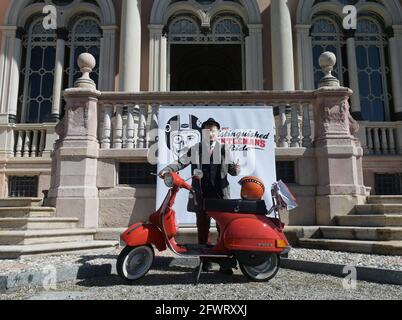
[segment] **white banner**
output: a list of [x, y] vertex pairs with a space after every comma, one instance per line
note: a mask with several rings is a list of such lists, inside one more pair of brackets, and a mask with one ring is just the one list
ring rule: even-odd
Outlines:
[[[273, 111], [272, 107], [190, 107], [168, 107], [161, 106], [159, 116], [159, 126], [160, 130], [158, 148], [158, 172], [178, 159], [180, 151], [201, 141], [202, 134], [201, 129], [202, 123], [212, 117], [221, 124], [221, 130], [219, 136], [219, 141], [229, 146], [232, 151], [232, 157], [235, 162], [239, 161], [241, 166], [241, 176], [233, 177], [228, 175], [232, 199], [240, 199], [240, 191], [241, 187], [238, 183], [243, 176], [256, 176], [263, 180], [266, 187], [265, 200], [269, 209], [272, 204], [270, 192], [271, 186], [276, 180], [275, 153], [275, 144], [274, 140], [275, 130]], [[196, 220], [195, 213], [187, 213], [188, 194], [187, 190], [181, 190], [176, 200], [175, 209], [179, 225], [194, 225]], [[162, 180], [158, 178], [157, 189], [157, 208], [159, 208], [167, 193], [167, 189]], [[180, 176], [186, 179], [192, 177], [191, 166], [180, 172]]]

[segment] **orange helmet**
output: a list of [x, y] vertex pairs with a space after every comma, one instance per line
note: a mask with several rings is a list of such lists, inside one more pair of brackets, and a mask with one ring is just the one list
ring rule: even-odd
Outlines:
[[265, 188], [264, 184], [259, 178], [252, 176], [248, 176], [243, 178], [238, 183], [242, 186], [241, 191], [241, 195], [242, 199], [246, 200], [255, 201], [261, 200], [263, 197], [265, 192]]

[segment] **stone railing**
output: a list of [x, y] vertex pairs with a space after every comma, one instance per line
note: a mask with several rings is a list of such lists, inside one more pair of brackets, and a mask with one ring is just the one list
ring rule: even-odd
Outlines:
[[402, 122], [360, 122], [359, 138], [360, 138], [362, 146], [366, 155], [393, 155], [402, 154]]
[[152, 130], [158, 128], [158, 112], [160, 106], [211, 106], [219, 108], [221, 106], [241, 106], [245, 108], [253, 106], [274, 106], [276, 115], [277, 129], [276, 142], [278, 148], [311, 148], [313, 137], [313, 106], [316, 96], [314, 91], [306, 91], [278, 92], [272, 91], [256, 92], [245, 91], [241, 92], [204, 92], [134, 93], [124, 93], [104, 92], [99, 96], [98, 137], [102, 149], [147, 149], [155, 140], [148, 134]]
[[2, 138], [2, 149], [6, 153], [8, 158], [50, 158], [57, 136], [55, 132], [55, 123], [46, 123], [44, 124], [8, 124], [0, 126], [0, 135]]

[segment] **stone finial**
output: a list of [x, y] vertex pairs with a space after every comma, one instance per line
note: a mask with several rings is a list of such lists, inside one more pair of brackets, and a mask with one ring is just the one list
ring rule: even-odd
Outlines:
[[96, 89], [96, 85], [94, 81], [90, 78], [90, 73], [92, 72], [96, 65], [96, 60], [94, 56], [89, 53], [82, 53], [78, 58], [77, 62], [81, 72], [82, 72], [82, 76], [75, 82], [75, 87], [82, 88], [87, 88]]
[[332, 75], [332, 72], [337, 61], [336, 55], [333, 53], [328, 51], [321, 54], [319, 60], [319, 64], [323, 71], [325, 75], [324, 76], [320, 81], [320, 85], [319, 83], [320, 88], [323, 87], [339, 87], [340, 83], [338, 79]]

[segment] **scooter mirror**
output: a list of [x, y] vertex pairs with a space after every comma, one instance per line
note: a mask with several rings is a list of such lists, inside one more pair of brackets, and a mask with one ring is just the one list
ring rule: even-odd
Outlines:
[[194, 177], [200, 179], [202, 179], [204, 175], [202, 170], [198, 169], [195, 169], [194, 172]]

